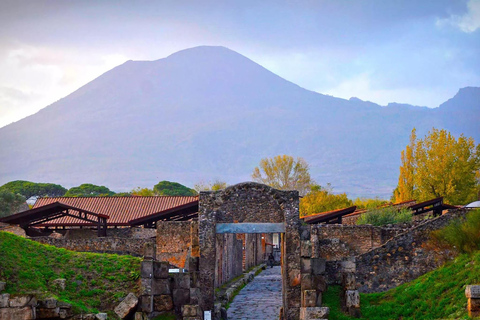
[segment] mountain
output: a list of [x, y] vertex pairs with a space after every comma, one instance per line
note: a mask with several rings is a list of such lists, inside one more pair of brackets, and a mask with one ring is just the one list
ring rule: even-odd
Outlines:
[[419, 138], [433, 127], [444, 128], [457, 135], [463, 133], [479, 141], [480, 88], [464, 88], [454, 97], [435, 109], [392, 104], [386, 107], [354, 98], [347, 100], [324, 95], [304, 89], [276, 75], [245, 57], [225, 47], [205, 47], [189, 48], [157, 61], [129, 61], [107, 72], [66, 97], [30, 116], [0, 129], [0, 184], [17, 179], [57, 183], [69, 187], [87, 182], [107, 186], [116, 191], [129, 190], [137, 186], [150, 187], [162, 180], [174, 180], [190, 186], [201, 180], [222, 179], [232, 183], [250, 180], [250, 174], [261, 158], [284, 154], [303, 157], [310, 164], [312, 177], [320, 184], [331, 183], [337, 192], [346, 192], [350, 195], [379, 196], [388, 197], [397, 183], [400, 152], [408, 142], [410, 131], [416, 126]]

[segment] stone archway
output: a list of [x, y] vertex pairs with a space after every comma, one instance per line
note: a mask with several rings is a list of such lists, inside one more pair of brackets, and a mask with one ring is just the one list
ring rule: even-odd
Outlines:
[[216, 192], [201, 192], [199, 198], [199, 247], [200, 251], [199, 268], [199, 285], [201, 294], [200, 307], [205, 311], [214, 311], [214, 294], [217, 224], [227, 228], [234, 224], [241, 224], [245, 223], [254, 224], [261, 228], [273, 228], [277, 231], [281, 228], [283, 233], [282, 246], [283, 319], [288, 320], [298, 319], [300, 314], [301, 294], [301, 267], [300, 240], [299, 195], [297, 191], [283, 191], [274, 189], [268, 186], [251, 182], [235, 185]]

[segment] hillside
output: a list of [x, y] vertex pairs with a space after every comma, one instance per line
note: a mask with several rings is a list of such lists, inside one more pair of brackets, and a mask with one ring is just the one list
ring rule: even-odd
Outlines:
[[[5, 232], [0, 232], [0, 280], [7, 282], [6, 292], [12, 294], [25, 294], [34, 292], [38, 295], [46, 297], [54, 297], [71, 304], [76, 312], [88, 312], [109, 311], [109, 317], [115, 317], [111, 310], [129, 293], [138, 291], [138, 281], [140, 270], [140, 258], [109, 254], [81, 253], [46, 245]], [[57, 292], [48, 284], [59, 278], [67, 279], [65, 291]]]
[[[361, 294], [361, 305], [362, 319], [376, 320], [395, 319], [414, 319], [418, 320], [445, 319], [469, 319], [466, 309], [467, 301], [465, 294], [465, 286], [480, 283], [480, 251], [472, 255], [465, 254], [458, 257], [454, 260], [439, 268], [422, 276], [411, 282], [382, 293]], [[339, 311], [339, 287], [330, 287], [324, 298], [324, 304], [332, 308], [329, 319], [334, 320], [343, 320], [352, 319]]]
[[107, 72], [71, 94], [33, 115], [0, 129], [0, 184], [15, 180], [22, 180], [57, 183], [69, 187], [85, 183], [105, 185], [116, 191], [127, 191], [139, 186], [150, 187], [162, 180], [177, 181], [190, 187], [201, 180], [222, 179], [231, 184], [250, 180], [250, 174], [262, 158], [283, 154], [303, 157], [309, 163], [313, 177], [319, 184], [331, 183], [338, 192], [348, 192], [350, 196], [360, 195], [389, 197], [397, 182], [400, 152], [408, 142], [409, 133], [415, 126], [420, 137], [433, 127], [444, 128], [457, 135], [463, 133], [480, 141], [480, 88], [466, 88], [438, 108], [432, 109], [395, 104], [384, 107], [357, 99], [345, 100], [306, 90], [276, 75], [240, 54], [223, 47], [198, 47], [178, 52], [166, 58], [154, 61], [129, 61]]

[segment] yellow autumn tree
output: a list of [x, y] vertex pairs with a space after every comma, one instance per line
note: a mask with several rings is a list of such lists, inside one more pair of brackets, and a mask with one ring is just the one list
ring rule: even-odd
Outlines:
[[339, 209], [346, 208], [352, 206], [353, 202], [347, 197], [346, 193], [336, 194], [333, 193], [330, 184], [327, 184], [327, 187], [322, 187], [318, 185], [312, 186], [310, 192], [300, 199], [300, 216], [302, 217], [318, 213]]
[[411, 133], [409, 145], [407, 145], [405, 150], [402, 150], [401, 155], [401, 162], [399, 179], [397, 188], [394, 191], [393, 198], [394, 202], [399, 202], [416, 199], [415, 188], [415, 183], [414, 179], [416, 170], [416, 166], [414, 156], [415, 152], [416, 136], [416, 130], [414, 127]]
[[[394, 201], [406, 200], [411, 195], [418, 200], [422, 201], [442, 196], [447, 203], [456, 204], [464, 204], [476, 199], [479, 185], [476, 175], [480, 167], [480, 145], [476, 145], [473, 138], [468, 138], [462, 135], [457, 139], [444, 129], [440, 130], [433, 128], [424, 139], [417, 139], [413, 130], [410, 144], [405, 151], [400, 170], [399, 183], [394, 193]], [[411, 157], [407, 159], [407, 153], [411, 151]]]
[[298, 190], [301, 196], [305, 195], [310, 190], [310, 186], [314, 184], [314, 182], [311, 178], [309, 172], [309, 167], [306, 161], [302, 158], [298, 157], [295, 160], [292, 156], [284, 155], [279, 155], [272, 158], [265, 158], [261, 160], [259, 166], [255, 168], [252, 175], [252, 179], [257, 182], [265, 184], [277, 189], [284, 190]]

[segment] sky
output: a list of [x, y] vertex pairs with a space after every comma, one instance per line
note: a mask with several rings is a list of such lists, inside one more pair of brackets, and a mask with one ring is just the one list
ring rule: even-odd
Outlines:
[[0, 6], [0, 127], [30, 115], [65, 96], [114, 67], [128, 60], [157, 60], [180, 50], [201, 45], [222, 45], [244, 55], [282, 77], [307, 89], [347, 99], [354, 97], [384, 105], [393, 102], [432, 107], [436, 107], [456, 94], [459, 88], [470, 86], [480, 86], [480, 0], [407, 0], [255, 1], [246, 0], [238, 1], [91, 1], [1, 0]]

